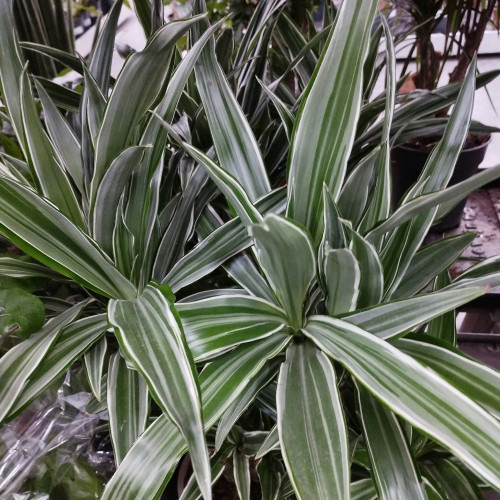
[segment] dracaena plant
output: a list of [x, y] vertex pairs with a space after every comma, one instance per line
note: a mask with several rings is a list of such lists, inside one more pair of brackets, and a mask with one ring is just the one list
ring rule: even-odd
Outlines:
[[[363, 102], [365, 62], [378, 0], [345, 1], [311, 75], [301, 64], [304, 91], [297, 107], [281, 81], [257, 86], [246, 69], [255, 63], [254, 49], [267, 53], [267, 24], [257, 16], [235, 59], [237, 98], [217, 61], [214, 31], [203, 16], [203, 2], [195, 2], [196, 17], [154, 29], [145, 51], [131, 55], [110, 91], [109, 60], [120, 3], [116, 4], [98, 39], [89, 64], [66, 58], [86, 79], [79, 101], [80, 138], [38, 84], [34, 83], [45, 114], [45, 128], [40, 123], [28, 74], [20, 59], [7, 0], [0, 1], [2, 95], [26, 161], [4, 156], [0, 182], [0, 228], [13, 242], [45, 266], [2, 261], [2, 273], [59, 273], [92, 298], [64, 311], [27, 340], [20, 342], [0, 359], [2, 422], [13, 418], [82, 355], [96, 399], [102, 398], [104, 385], [117, 470], [106, 487], [103, 499], [150, 499], [159, 497], [181, 457], [188, 451], [195, 471], [181, 498], [211, 498], [211, 485], [231, 462], [239, 498], [249, 498], [253, 465], [258, 473], [263, 498], [443, 498], [452, 481], [479, 496], [477, 484], [500, 488], [498, 373], [460, 355], [456, 349], [453, 310], [499, 282], [498, 258], [477, 265], [451, 282], [446, 270], [472, 240], [469, 234], [421, 247], [430, 224], [470, 191], [500, 175], [500, 166], [451, 188], [445, 188], [470, 122], [475, 72], [470, 71], [444, 135], [421, 178], [395, 213], [390, 212], [389, 140], [395, 115], [394, 49], [388, 43], [387, 88], [381, 109]], [[375, 107], [384, 117], [371, 152], [361, 151], [359, 120]], [[196, 108], [192, 121], [205, 122], [211, 137], [198, 139], [201, 128], [172, 124], [175, 109], [189, 110], [200, 99], [205, 119]], [[284, 124], [266, 133], [252, 103], [275, 106]], [[170, 62], [175, 42], [189, 30], [193, 47], [172, 72]], [[287, 188], [272, 189], [282, 178], [279, 158], [287, 148]], [[194, 65], [196, 89], [180, 95]], [[233, 281], [208, 278], [220, 265]], [[195, 224], [200, 240], [193, 248], [185, 248]], [[283, 1], [261, 6], [278, 14]], [[266, 143], [273, 152], [264, 157], [258, 146]], [[63, 55], [39, 47], [56, 58]], [[214, 198], [214, 184], [222, 195]]]

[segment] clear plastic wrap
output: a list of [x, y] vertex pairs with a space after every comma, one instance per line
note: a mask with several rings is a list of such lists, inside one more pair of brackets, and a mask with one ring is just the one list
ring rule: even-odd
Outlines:
[[79, 390], [77, 377], [68, 373], [63, 385], [57, 390], [47, 391], [27, 409], [0, 431], [0, 498], [16, 500], [83, 500], [100, 498], [107, 479], [114, 471], [114, 461], [107, 433], [99, 433], [100, 424], [105, 424], [106, 414], [91, 414], [86, 411], [85, 406], [90, 396], [89, 392]]

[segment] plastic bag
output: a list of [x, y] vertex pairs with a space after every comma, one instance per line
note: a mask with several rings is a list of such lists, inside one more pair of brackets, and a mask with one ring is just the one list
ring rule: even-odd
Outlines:
[[114, 461], [107, 433], [99, 433], [99, 425], [107, 418], [105, 414], [89, 414], [84, 408], [91, 394], [85, 391], [75, 392], [79, 387], [78, 377], [68, 372], [64, 383], [59, 389], [46, 392], [26, 410], [10, 423], [0, 430], [0, 498], [16, 500], [87, 500], [100, 498], [107, 480], [114, 470]]

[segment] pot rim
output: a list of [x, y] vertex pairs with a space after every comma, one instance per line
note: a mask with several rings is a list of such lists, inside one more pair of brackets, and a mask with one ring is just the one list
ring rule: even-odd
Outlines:
[[[394, 149], [400, 149], [408, 151], [421, 153], [424, 154], [430, 154], [433, 149], [429, 150], [424, 150], [420, 148], [416, 147], [409, 146], [405, 144], [401, 144], [394, 147]], [[465, 149], [462, 149], [461, 152], [470, 152], [478, 150], [482, 148], [486, 148], [492, 141], [492, 137], [490, 133], [488, 140], [481, 144], [480, 145]]]

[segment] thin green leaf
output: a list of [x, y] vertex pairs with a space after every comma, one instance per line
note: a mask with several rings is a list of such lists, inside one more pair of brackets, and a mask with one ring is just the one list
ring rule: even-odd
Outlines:
[[330, 500], [336, 499], [343, 500], [349, 499], [349, 462], [347, 440], [347, 431], [334, 369], [328, 358], [311, 343], [307, 341], [293, 345], [288, 348], [286, 361], [282, 366], [278, 383], [277, 399], [278, 429], [284, 461], [298, 499], [312, 498]]
[[119, 465], [137, 439], [145, 431], [149, 410], [149, 395], [146, 383], [140, 374], [135, 370], [129, 369], [125, 360], [119, 353], [115, 353], [110, 360], [110, 365], [108, 374], [107, 403], [111, 435], [116, 465]]
[[[175, 264], [163, 281], [169, 284], [174, 292], [191, 283], [198, 280], [221, 265], [228, 259], [250, 246], [252, 241], [240, 219], [236, 218], [218, 227], [202, 216], [201, 221], [205, 221], [209, 226], [201, 232], [202, 239], [198, 245]], [[281, 211], [281, 206], [284, 199], [284, 193], [282, 189], [273, 191], [256, 202], [255, 206], [260, 212], [275, 211]], [[267, 202], [271, 202], [269, 207]]]
[[[227, 172], [239, 182], [244, 188], [252, 202], [271, 191], [270, 185], [257, 142], [250, 127], [229, 86], [218, 64], [215, 53], [215, 42], [211, 39], [204, 49], [195, 68], [197, 86], [208, 120], [214, 144], [222, 169]], [[205, 6], [197, 0], [192, 8], [195, 13], [205, 12]], [[193, 30], [194, 40], [198, 40], [201, 36], [201, 26], [195, 26]], [[204, 20], [201, 24], [203, 31], [208, 28], [208, 21]]]
[[[254, 238], [258, 259], [275, 294], [286, 312], [292, 328], [300, 328], [303, 324], [303, 306], [306, 295], [315, 275], [315, 255], [309, 236], [305, 230], [292, 221], [273, 214], [267, 214], [262, 224], [250, 226], [250, 233]], [[288, 256], [285, 260], [284, 255]]]
[[423, 467], [424, 471], [439, 485], [441, 491], [445, 494], [447, 498], [453, 498], [453, 500], [482, 500], [485, 496], [479, 489], [476, 484], [471, 481], [464, 472], [454, 463], [451, 460], [441, 459]]
[[2, 47], [2, 56], [0, 59], [0, 78], [2, 93], [2, 99], [4, 104], [7, 108], [11, 119], [11, 124], [24, 150], [25, 142], [25, 136], [21, 112], [22, 107], [21, 105], [20, 82], [23, 69], [23, 62], [15, 28], [15, 24], [12, 10], [13, 0], [5, 0], [0, 3], [0, 47]]
[[168, 287], [164, 284], [162, 289], [147, 286], [141, 296], [131, 301], [111, 301], [108, 306], [108, 315], [111, 323], [114, 327], [123, 352], [145, 378], [153, 396], [162, 409], [180, 429], [188, 444], [194, 469], [201, 491], [207, 499], [211, 499], [211, 488], [210, 467], [201, 414], [201, 406], [196, 372], [180, 325], [174, 309], [162, 290], [168, 291]]
[[[430, 336], [442, 339], [452, 345], [456, 345], [457, 338], [456, 319], [455, 309], [451, 309], [445, 313], [432, 319], [429, 323], [427, 332]], [[434, 283], [434, 290], [441, 290], [447, 288], [451, 283], [451, 279], [448, 270], [445, 270], [437, 276]]]
[[386, 54], [386, 70], [385, 87], [386, 100], [383, 124], [381, 148], [377, 158], [376, 173], [375, 181], [369, 206], [361, 222], [359, 230], [363, 234], [373, 227], [381, 220], [385, 220], [390, 215], [391, 209], [391, 197], [392, 189], [390, 155], [390, 133], [394, 112], [396, 96], [396, 59], [392, 34], [387, 21], [384, 15], [380, 15], [379, 18], [383, 27], [385, 36]]
[[274, 450], [279, 449], [280, 445], [278, 428], [276, 424], [271, 430], [260, 448], [257, 453], [255, 459], [259, 459], [263, 457], [269, 453], [269, 452]]
[[265, 366], [253, 379], [245, 390], [238, 397], [224, 413], [217, 427], [215, 445], [215, 449], [221, 449], [224, 441], [239, 418], [244, 412], [254, 401], [260, 391], [274, 379], [278, 371], [278, 364], [270, 360]]
[[359, 328], [340, 320], [319, 316], [313, 316], [303, 331], [309, 337], [324, 351], [342, 364], [373, 394], [392, 410], [418, 429], [423, 431], [462, 460], [477, 474], [493, 486], [498, 488], [500, 484], [500, 455], [499, 451], [500, 435], [500, 423], [478, 405], [434, 372], [379, 338]]
[[472, 242], [476, 236], [474, 233], [465, 233], [440, 240], [425, 246], [417, 252], [411, 261], [410, 265], [399, 286], [392, 295], [393, 299], [409, 297], [418, 292], [428, 285], [430, 281], [442, 271], [448, 269]]
[[294, 131], [291, 150], [288, 161], [289, 179], [289, 203], [288, 214], [309, 229], [315, 243], [320, 241], [323, 226], [321, 201], [323, 184], [326, 183], [334, 199], [337, 200], [345, 173], [350, 152], [354, 139], [362, 94], [363, 64], [368, 50], [370, 27], [373, 22], [378, 4], [376, 0], [357, 0], [343, 3], [320, 60], [311, 79], [300, 107]]
[[251, 484], [250, 479], [250, 467], [249, 458], [241, 453], [236, 451], [233, 454], [233, 473], [238, 494], [239, 500], [250, 500], [250, 488]]
[[280, 462], [270, 457], [266, 457], [258, 462], [256, 469], [259, 477], [262, 495], [262, 500], [277, 500], [280, 490], [282, 477], [284, 472]]
[[355, 308], [359, 292], [360, 276], [360, 270], [358, 262], [352, 251], [346, 248], [332, 250], [332, 249], [326, 251], [323, 262], [325, 283], [327, 292], [326, 305], [329, 314], [333, 316], [351, 311]]
[[80, 74], [83, 74], [82, 62], [81, 59], [63, 50], [54, 47], [26, 41], [21, 41], [19, 44], [22, 49], [28, 49], [26, 50], [37, 52], [54, 60], [66, 67]]
[[282, 329], [286, 322], [286, 317], [283, 311], [267, 301], [249, 296], [232, 295], [210, 298], [194, 302], [176, 304], [176, 308], [180, 316], [187, 342], [195, 360], [206, 359], [240, 344], [264, 338]]
[[82, 162], [81, 155], [81, 148], [79, 142], [70, 126], [59, 112], [47, 93], [40, 84], [36, 81], [36, 88], [44, 110], [45, 122], [60, 163], [64, 167], [79, 190], [80, 194], [84, 194]]
[[203, 166], [214, 182], [234, 208], [234, 209], [245, 225], [259, 222], [262, 220], [262, 216], [252, 203], [248, 195], [236, 178], [232, 177], [227, 171], [220, 167], [207, 156], [198, 149], [187, 143], [181, 144], [187, 152], [202, 166]]
[[57, 380], [65, 374], [68, 368], [102, 336], [107, 328], [107, 318], [104, 313], [75, 321], [63, 329], [55, 342], [42, 360], [31, 374], [27, 384], [9, 411], [7, 418], [9, 421], [20, 413]]
[[27, 253], [54, 270], [103, 295], [124, 298], [136, 297], [135, 287], [117, 271], [110, 261], [98, 248], [94, 242], [51, 204], [40, 197], [32, 190], [0, 175], [0, 227], [2, 232]]
[[38, 264], [24, 261], [10, 257], [0, 257], [0, 275], [15, 278], [24, 278], [41, 277], [50, 279], [61, 280], [62, 276], [60, 274], [53, 271], [48, 267]]
[[390, 342], [395, 346], [418, 361], [428, 366], [469, 397], [500, 418], [500, 397], [498, 390], [500, 379], [499, 372], [466, 356], [459, 350], [439, 339], [432, 339], [427, 336], [418, 335], [402, 339], [397, 339]]
[[285, 131], [287, 139], [290, 141], [292, 134], [295, 118], [284, 102], [267, 86], [258, 78], [259, 85], [260, 84], [280, 115]]
[[398, 500], [402, 498], [410, 500], [427, 500], [425, 495], [415, 466], [414, 460], [402, 430], [395, 415], [372, 396], [364, 388], [359, 387], [358, 393], [362, 425], [372, 465], [372, 472], [381, 500]]
[[101, 341], [97, 343], [92, 349], [85, 353], [84, 360], [89, 384], [94, 397], [100, 402], [102, 398], [101, 391], [102, 379], [104, 371], [104, 363], [107, 351], [107, 341], [105, 336]]
[[381, 301], [384, 285], [384, 277], [381, 263], [376, 250], [372, 244], [356, 232], [346, 227], [347, 232], [351, 235], [351, 250], [358, 263], [360, 272], [359, 293], [357, 303], [358, 309], [376, 304]]
[[5, 416], [9, 413], [28, 382], [30, 377], [42, 362], [47, 354], [58, 338], [63, 328], [73, 321], [89, 301], [84, 301], [68, 310], [57, 317], [49, 320], [40, 331], [11, 349], [0, 359], [0, 373], [2, 384], [0, 391], [0, 421], [4, 420]]
[[484, 294], [484, 289], [480, 287], [471, 287], [466, 289], [454, 290], [443, 290], [397, 301], [384, 303], [343, 317], [344, 320], [365, 330], [379, 337], [386, 339], [410, 330], [440, 315], [474, 299]]
[[420, 196], [399, 207], [393, 215], [370, 232], [366, 237], [371, 241], [396, 228], [412, 218], [425, 211], [444, 203], [456, 204], [473, 191], [499, 178], [500, 176], [500, 165], [498, 165], [484, 170], [468, 179], [445, 189], [433, 193]]
[[107, 15], [103, 26], [98, 36], [89, 59], [89, 72], [95, 80], [99, 88], [104, 95], [107, 93], [109, 84], [111, 66], [113, 57], [115, 37], [118, 23], [123, 3], [123, 0], [116, 0]]
[[95, 199], [101, 181], [112, 162], [129, 144], [136, 127], [161, 90], [169, 70], [169, 62], [176, 42], [192, 27], [201, 20], [200, 16], [169, 23], [156, 32], [143, 51], [132, 54], [128, 59], [117, 80], [107, 105], [101, 129], [97, 140], [95, 156], [95, 167], [91, 187], [91, 201]]
[[42, 126], [30, 85], [27, 74], [23, 72], [20, 84], [22, 120], [26, 136], [27, 151], [25, 151], [31, 171], [36, 183], [40, 188], [42, 194], [57, 206], [59, 210], [81, 228], [85, 228], [82, 212], [70, 182], [63, 169], [56, 159], [56, 153]]
[[100, 182], [95, 199], [95, 204], [91, 207], [92, 227], [92, 231], [94, 238], [101, 248], [111, 256], [112, 251], [113, 233], [115, 225], [115, 220], [116, 216], [115, 209], [135, 168], [139, 165], [144, 154], [145, 150], [145, 146], [135, 146], [126, 149], [113, 161]]

